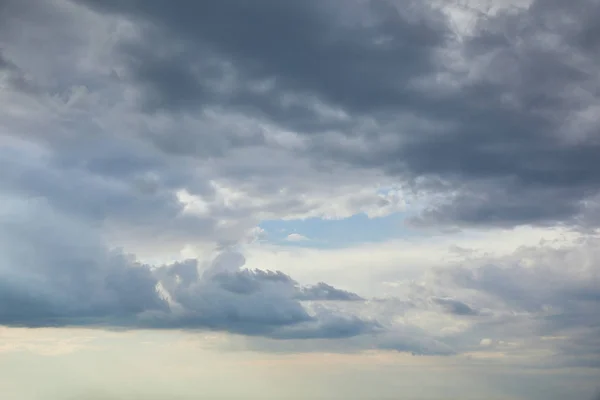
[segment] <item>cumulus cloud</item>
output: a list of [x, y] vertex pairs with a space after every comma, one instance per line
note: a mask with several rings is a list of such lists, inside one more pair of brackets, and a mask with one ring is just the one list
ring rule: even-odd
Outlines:
[[[31, 199], [25, 202], [3, 197], [4, 206], [0, 214], [0, 244], [2, 251], [0, 266], [0, 300], [0, 324], [20, 326], [43, 326], [91, 324], [118, 324], [117, 320], [122, 318], [129, 319], [142, 312], [167, 310], [167, 304], [155, 291], [156, 281], [149, 269], [120, 253], [112, 253], [102, 246], [101, 237], [83, 224], [63, 216], [51, 209], [43, 199]], [[114, 318], [114, 321], [105, 321], [106, 318]]]
[[9, 326], [71, 326], [75, 325], [132, 328], [160, 328], [213, 329], [249, 335], [258, 335], [282, 339], [344, 338], [369, 333], [381, 328], [378, 323], [321, 306], [311, 309], [302, 305], [304, 301], [318, 302], [324, 300], [353, 301], [361, 298], [357, 295], [323, 283], [313, 286], [303, 287], [281, 272], [242, 269], [246, 259], [235, 251], [223, 251], [207, 265], [199, 266], [195, 259], [158, 267], [140, 264], [131, 256], [107, 250], [99, 234], [79, 221], [56, 212], [42, 199], [33, 199], [24, 203], [5, 197], [0, 215], [0, 245], [3, 253], [0, 262], [0, 323]]
[[[305, 301], [318, 302], [331, 300], [346, 301], [354, 301], [362, 299], [357, 295], [322, 283], [318, 285], [303, 287], [287, 275], [281, 272], [241, 269], [245, 262], [241, 254], [233, 252], [224, 252], [219, 255], [200, 275], [193, 261], [162, 267], [157, 270], [157, 275], [165, 277], [159, 281], [173, 304], [174, 316], [167, 322], [187, 328], [205, 327], [252, 335], [260, 335], [282, 339], [293, 339], [349, 337], [374, 331], [380, 325], [375, 321], [369, 321], [350, 314], [344, 315], [322, 306], [312, 310], [301, 303]], [[147, 324], [153, 325], [153, 321], [148, 319]], [[158, 324], [164, 323], [157, 319]]]
[[[5, 206], [0, 214], [0, 243], [2, 254], [0, 261], [0, 323], [7, 326], [36, 327], [54, 327], [77, 326], [128, 329], [158, 329], [215, 330], [250, 336], [297, 342], [333, 339], [349, 340], [338, 350], [378, 348], [412, 352], [416, 354], [451, 354], [450, 347], [407, 324], [401, 331], [387, 322], [379, 323], [377, 314], [343, 305], [366, 302], [358, 295], [321, 282], [315, 285], [301, 285], [282, 272], [244, 269], [245, 257], [234, 250], [223, 250], [212, 260], [203, 263], [193, 259], [160, 266], [138, 263], [134, 257], [115, 250], [108, 250], [98, 228], [88, 226], [86, 222], [55, 210], [42, 198], [32, 198], [25, 202], [18, 198], [4, 196], [2, 201]], [[417, 339], [409, 333], [420, 332]]]
[[323, 300], [346, 301], [359, 301], [364, 299], [354, 293], [338, 289], [323, 282], [318, 283], [318, 284], [302, 288], [299, 294], [299, 298], [305, 300]]

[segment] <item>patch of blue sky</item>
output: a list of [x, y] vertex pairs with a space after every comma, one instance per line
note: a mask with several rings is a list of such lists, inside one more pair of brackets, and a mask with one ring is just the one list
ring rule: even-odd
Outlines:
[[[365, 214], [361, 213], [348, 218], [335, 220], [316, 218], [311, 218], [303, 220], [272, 220], [264, 221], [259, 225], [266, 232], [266, 242], [274, 244], [292, 246], [327, 248], [345, 247], [359, 244], [381, 242], [393, 239], [418, 236], [424, 233], [419, 230], [405, 225], [406, 213], [396, 213], [384, 217], [370, 218]], [[290, 235], [294, 235], [290, 238], [297, 240], [289, 240]], [[307, 240], [302, 240], [303, 236]]]

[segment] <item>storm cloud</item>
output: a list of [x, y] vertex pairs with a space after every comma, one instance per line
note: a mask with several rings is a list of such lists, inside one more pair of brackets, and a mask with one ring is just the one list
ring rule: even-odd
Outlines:
[[600, 8], [596, 1], [585, 1], [578, 7], [559, 1], [535, 1], [523, 8], [502, 10], [492, 15], [473, 14], [474, 22], [458, 30], [452, 18], [453, 3], [441, 8], [432, 2], [391, 1], [343, 2], [336, 1], [291, 3], [264, 0], [247, 4], [235, 1], [181, 2], [176, 8], [165, 1], [128, 1], [80, 0], [99, 12], [119, 14], [138, 22], [144, 32], [118, 50], [128, 77], [146, 93], [143, 102], [176, 113], [184, 107], [234, 109], [306, 135], [309, 156], [331, 158], [354, 167], [379, 169], [423, 191], [445, 194], [415, 219], [415, 223], [485, 225], [551, 224], [561, 222], [588, 226], [597, 224], [596, 198], [599, 189], [597, 128], [598, 52], [597, 18]]

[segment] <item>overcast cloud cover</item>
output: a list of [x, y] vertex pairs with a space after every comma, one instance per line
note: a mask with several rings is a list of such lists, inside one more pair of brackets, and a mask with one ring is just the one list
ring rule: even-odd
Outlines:
[[[582, 368], [595, 374], [600, 366], [600, 37], [600, 2], [596, 0], [454, 0], [253, 0], [0, 0], [0, 325], [11, 328], [80, 328], [228, 333], [237, 339], [223, 347], [277, 353], [377, 351], [455, 357], [467, 362], [541, 369]], [[404, 222], [383, 242], [358, 224], [348, 225], [369, 254], [365, 262], [332, 273], [325, 258], [332, 250], [295, 228], [294, 222], [309, 219], [324, 228], [359, 215], [382, 222], [401, 214]], [[387, 259], [375, 245], [414, 238], [418, 255], [399, 265]], [[270, 253], [268, 260], [281, 260], [289, 249], [318, 261], [299, 270], [248, 255]], [[264, 230], [264, 221], [283, 221], [292, 229], [283, 233]], [[517, 238], [508, 251], [495, 251], [507, 237]], [[526, 228], [534, 240], [517, 242]], [[351, 244], [336, 245], [351, 255]], [[446, 255], [437, 257], [440, 242]]]

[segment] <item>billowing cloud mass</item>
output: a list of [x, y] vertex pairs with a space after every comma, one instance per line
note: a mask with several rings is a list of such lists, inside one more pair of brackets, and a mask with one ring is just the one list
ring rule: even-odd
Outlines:
[[[599, 186], [597, 128], [598, 51], [597, 18], [600, 8], [596, 1], [584, 1], [580, 8], [561, 1], [535, 1], [518, 11], [506, 10], [478, 19], [459, 30], [452, 28], [453, 3], [443, 6], [433, 2], [395, 1], [340, 2], [336, 0], [290, 3], [264, 0], [247, 5], [235, 1], [185, 2], [176, 8], [164, 1], [129, 1], [81, 0], [95, 10], [130, 18], [142, 25], [139, 34], [118, 46], [116, 53], [126, 79], [130, 79], [141, 94], [139, 106], [145, 109], [180, 111], [184, 106], [199, 110], [226, 109], [261, 118], [301, 136], [305, 154], [365, 168], [378, 168], [405, 181], [417, 180], [417, 187], [445, 195], [425, 211], [419, 221], [431, 223], [492, 224], [553, 223], [564, 221], [589, 225], [587, 212], [594, 215]], [[169, 139], [170, 150], [191, 151], [197, 146], [177, 146], [188, 138], [177, 135]], [[259, 144], [263, 139], [258, 135], [248, 135], [248, 144]], [[181, 45], [170, 49], [171, 40]]]
[[201, 271], [195, 259], [155, 268], [137, 262], [131, 257], [118, 252], [112, 252], [103, 246], [101, 237], [80, 224], [54, 212], [42, 200], [21, 204], [5, 197], [1, 217], [2, 260], [0, 264], [1, 298], [0, 321], [7, 326], [95, 326], [134, 328], [167, 328], [212, 329], [252, 335], [261, 335], [279, 338], [337, 338], [375, 332], [378, 323], [321, 309], [311, 312], [300, 302], [325, 300], [350, 301], [362, 300], [358, 295], [323, 284], [303, 287], [282, 272], [241, 269], [246, 261], [242, 255], [233, 251], [224, 251]]
[[[476, 1], [398, 0], [178, 0], [45, 0], [32, 6], [20, 0], [0, 0], [0, 325], [28, 327], [71, 326], [128, 329], [216, 330], [250, 338], [249, 347], [271, 350], [285, 347], [310, 351], [392, 350], [427, 355], [526, 354], [539, 365], [600, 367], [600, 279], [597, 231], [600, 227], [600, 3], [595, 0], [498, 1], [488, 8]], [[466, 235], [528, 227], [568, 232], [568, 240], [519, 248], [500, 254], [461, 252], [434, 260], [423, 250], [424, 268], [397, 264], [380, 274], [375, 255], [361, 266], [379, 282], [358, 282], [354, 289], [323, 278], [312, 264], [300, 272], [311, 281], [298, 280], [281, 265], [274, 270], [246, 268], [245, 248], [264, 245], [275, 257], [282, 248], [326, 247], [317, 232], [264, 231], [263, 221], [333, 223], [359, 216], [382, 220], [400, 215], [406, 224], [393, 225], [408, 237], [422, 229], [449, 237], [462, 230]], [[330, 234], [363, 237], [372, 242], [373, 230], [354, 227]], [[385, 287], [395, 289], [377, 296], [365, 295]]]

